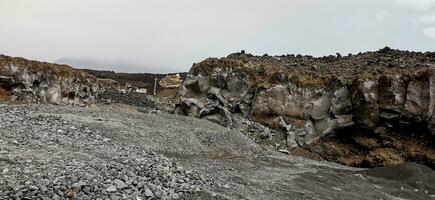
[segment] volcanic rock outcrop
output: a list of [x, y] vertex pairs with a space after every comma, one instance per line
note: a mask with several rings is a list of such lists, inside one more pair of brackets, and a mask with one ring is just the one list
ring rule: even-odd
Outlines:
[[115, 81], [107, 79], [98, 79], [91, 75], [82, 71], [68, 66], [27, 60], [22, 58], [0, 55], [0, 88], [3, 94], [7, 94], [9, 99], [15, 100], [34, 101], [48, 102], [54, 104], [65, 104], [84, 105], [93, 103], [96, 95], [100, 92], [107, 90], [117, 90], [119, 86]]
[[[430, 137], [423, 157], [430, 165], [434, 164], [435, 156], [432, 145], [435, 132], [435, 53], [421, 53], [393, 50], [387, 47], [378, 51], [346, 56], [337, 55], [319, 58], [298, 55], [272, 56], [256, 56], [243, 53], [236, 53], [220, 59], [211, 58], [193, 65], [186, 80], [178, 92], [180, 99], [174, 113], [207, 119], [227, 127], [237, 127], [241, 124], [240, 117], [257, 122], [284, 133], [283, 139], [290, 150], [301, 147], [307, 149], [322, 137], [350, 128], [364, 130], [371, 133], [385, 129], [388, 133], [393, 132], [399, 134], [409, 131], [420, 136]], [[409, 158], [395, 148], [393, 155], [402, 158], [398, 162], [403, 162]], [[361, 153], [366, 154], [380, 149], [371, 149]], [[322, 155], [324, 159], [332, 154]], [[362, 161], [354, 165], [362, 165]]]

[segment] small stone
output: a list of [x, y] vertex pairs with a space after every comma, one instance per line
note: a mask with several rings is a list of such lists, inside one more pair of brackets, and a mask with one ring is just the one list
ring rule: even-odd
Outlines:
[[28, 187], [30, 188], [28, 189], [33, 190], [38, 190], [40, 189], [36, 186], [32, 186], [34, 185]]
[[117, 190], [118, 189], [114, 186], [112, 185], [106, 188], [107, 193], [108, 192], [116, 192]]
[[4, 174], [9, 172], [9, 170], [10, 169], [6, 168], [4, 169], [3, 169], [2, 173]]
[[47, 192], [48, 190], [46, 186], [41, 186], [41, 188], [40, 188], [42, 192]]
[[387, 131], [385, 127], [380, 127], [376, 128], [374, 132], [377, 134], [382, 135], [386, 134]]
[[273, 135], [271, 135], [271, 130], [269, 128], [265, 128], [260, 134], [260, 137], [263, 139], [269, 138]]
[[145, 184], [145, 183], [141, 181], [141, 183], [140, 181], [137, 185], [137, 189], [138, 187], [139, 189], [143, 187]]
[[225, 184], [224, 186], [223, 184], [223, 188], [229, 189], [230, 188], [229, 184]]
[[291, 154], [290, 153], [288, 150], [284, 149], [279, 149], [278, 152], [287, 154]]
[[162, 191], [158, 191], [158, 190], [154, 192], [155, 196], [155, 197], [159, 199], [163, 196]]
[[312, 68], [313, 70], [317, 71], [321, 68], [317, 65], [313, 65]]
[[59, 195], [55, 194], [52, 196], [52, 199], [57, 200], [57, 199], [61, 199], [61, 197]]
[[91, 188], [87, 186], [86, 185], [83, 189], [83, 192], [87, 194], [90, 194]]
[[127, 184], [125, 184], [122, 180], [116, 179], [112, 182], [115, 184], [115, 185], [117, 189], [124, 189], [128, 187]]
[[145, 196], [148, 197], [153, 197], [154, 195], [152, 191], [148, 188], [146, 188], [145, 191]]
[[76, 190], [76, 191], [80, 191], [82, 186], [86, 185], [85, 184], [84, 182], [76, 182], [78, 183], [74, 183], [72, 186], [72, 188]]
[[68, 198], [72, 198], [76, 197], [76, 192], [73, 190], [68, 190], [66, 194], [66, 195]]

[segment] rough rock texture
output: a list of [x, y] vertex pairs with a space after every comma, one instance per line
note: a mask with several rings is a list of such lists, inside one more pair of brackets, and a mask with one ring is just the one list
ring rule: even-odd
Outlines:
[[[71, 107], [72, 110], [62, 112], [63, 107], [25, 106], [10, 106], [0, 103], [0, 199], [96, 199], [100, 198], [121, 199], [177, 199], [185, 195], [201, 191], [203, 187], [211, 184], [201, 176], [184, 168], [171, 159], [152, 150], [157, 150], [155, 142], [150, 141], [151, 145], [143, 145], [143, 141], [139, 143], [133, 142], [151, 137], [140, 137], [124, 128], [117, 122], [113, 121], [122, 116], [122, 112], [118, 112], [119, 115], [114, 114], [110, 120], [110, 127], [104, 127], [104, 121], [110, 119], [97, 114], [98, 110], [78, 110], [87, 114], [74, 115], [77, 107]], [[44, 112], [48, 109], [60, 109], [61, 116]], [[109, 111], [113, 113], [120, 108]], [[124, 131], [127, 135], [121, 135]]]
[[[187, 79], [179, 90], [180, 101], [174, 112], [180, 114], [207, 119], [228, 127], [237, 127], [239, 122], [233, 115], [238, 115], [283, 132], [287, 147], [291, 149], [298, 147], [307, 148], [324, 136], [347, 127], [356, 127], [373, 131], [379, 127], [385, 127], [387, 131], [401, 134], [406, 130], [421, 136], [435, 134], [435, 53], [419, 53], [395, 50], [387, 47], [378, 51], [346, 56], [341, 55], [318, 58], [298, 55], [274, 56], [253, 56], [244, 52], [233, 54], [225, 58], [217, 59], [211, 58], [192, 66]], [[428, 163], [433, 163], [431, 155]], [[379, 155], [374, 150], [369, 152]], [[409, 158], [405, 157], [399, 163]]]
[[22, 105], [0, 103], [0, 199], [187, 199], [337, 199], [434, 199], [435, 193], [433, 171], [415, 164], [404, 168], [389, 168], [403, 175], [391, 177], [391, 173], [384, 175], [383, 171], [392, 171], [388, 169], [361, 170], [342, 166], [334, 163], [321, 162], [268, 151], [239, 132], [230, 130], [208, 121], [183, 116], [166, 114], [146, 114], [137, 112], [135, 108], [121, 104], [102, 105], [98, 104], [92, 107], [58, 106], [40, 104]]
[[91, 75], [82, 71], [68, 66], [27, 60], [22, 58], [0, 55], [0, 86], [3, 94], [7, 93], [12, 100], [37, 101], [48, 102], [54, 104], [74, 104], [83, 105], [92, 103], [97, 93], [101, 91], [109, 90], [118, 88], [116, 81], [105, 79], [98, 79]]
[[173, 75], [168, 75], [161, 79], [160, 78], [159, 85], [163, 88], [176, 88], [180, 87], [183, 81], [180, 75], [178, 74], [171, 74]]
[[0, 88], [0, 101], [6, 101], [10, 100], [10, 96], [9, 91], [6, 90], [2, 88]]

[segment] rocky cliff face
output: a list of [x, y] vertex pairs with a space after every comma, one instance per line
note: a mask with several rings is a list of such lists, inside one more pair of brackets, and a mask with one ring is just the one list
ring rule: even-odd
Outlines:
[[[325, 159], [337, 159], [341, 156], [348, 158], [354, 156], [362, 158], [352, 163], [341, 162], [345, 164], [360, 166], [370, 158], [372, 163], [388, 164], [387, 160], [394, 157], [398, 163], [411, 159], [410, 153], [398, 150], [393, 146], [383, 145], [360, 148], [359, 154], [346, 153], [328, 153], [329, 148], [333, 148], [334, 144], [317, 151], [311, 149], [315, 143], [326, 136], [334, 135], [343, 130], [351, 131], [362, 130], [368, 134], [378, 132], [395, 135], [414, 134], [418, 137], [430, 137], [418, 146], [426, 163], [434, 165], [435, 155], [432, 144], [435, 131], [435, 53], [418, 53], [401, 51], [385, 48], [378, 51], [346, 56], [341, 55], [318, 58], [297, 55], [275, 56], [254, 56], [243, 53], [237, 53], [221, 59], [208, 59], [198, 64], [194, 64], [187, 79], [178, 93], [181, 99], [174, 112], [180, 114], [208, 119], [227, 127], [239, 127], [246, 123], [241, 117], [264, 125], [281, 134], [275, 134], [273, 141], [279, 146], [279, 141], [283, 141], [288, 149], [307, 149]], [[365, 154], [377, 151], [388, 146], [388, 155], [375, 160], [379, 153], [369, 158]], [[377, 141], [388, 141], [377, 136], [370, 136]], [[351, 142], [349, 149], [355, 148], [356, 142]]]
[[70, 104], [83, 105], [92, 103], [96, 95], [99, 91], [103, 91], [107, 89], [114, 89], [118, 87], [116, 82], [112, 80], [102, 79], [98, 79], [91, 75], [80, 70], [64, 65], [60, 65], [42, 62], [32, 61], [21, 58], [11, 57], [0, 54], [0, 88], [3, 94], [5, 100], [6, 98], [14, 100], [17, 99], [27, 101], [40, 101], [55, 104]]

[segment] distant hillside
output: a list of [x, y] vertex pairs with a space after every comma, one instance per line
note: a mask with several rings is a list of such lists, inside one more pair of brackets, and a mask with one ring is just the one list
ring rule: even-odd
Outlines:
[[[159, 80], [169, 74], [163, 74], [141, 73], [117, 73], [113, 71], [105, 71], [86, 69], [82, 70], [97, 77], [98, 78], [109, 78], [115, 80], [122, 86], [123, 86], [127, 83], [131, 83], [133, 87], [134, 86], [141, 88], [145, 88], [149, 91], [153, 91], [155, 78], [158, 78]], [[179, 73], [183, 80], [187, 77], [187, 72], [182, 72], [180, 73]], [[161, 91], [162, 88], [157, 84], [157, 91]], [[176, 73], [172, 73], [170, 74], [174, 74]]]

